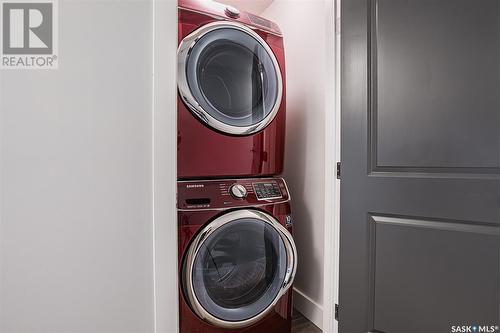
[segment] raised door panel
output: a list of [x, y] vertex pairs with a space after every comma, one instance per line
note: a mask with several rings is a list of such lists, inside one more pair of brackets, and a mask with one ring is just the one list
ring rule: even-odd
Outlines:
[[410, 171], [468, 173], [500, 173], [500, 167], [500, 84], [500, 2], [493, 0], [482, 0], [480, 5], [470, 0], [439, 1], [431, 0], [405, 1], [395, 0], [374, 1], [370, 15], [371, 113], [372, 166], [375, 171]]

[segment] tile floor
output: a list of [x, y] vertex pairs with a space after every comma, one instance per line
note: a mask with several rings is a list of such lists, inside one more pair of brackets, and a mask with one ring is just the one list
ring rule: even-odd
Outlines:
[[292, 333], [321, 333], [322, 331], [316, 326], [301, 314], [301, 313], [294, 309], [294, 311], [292, 321]]

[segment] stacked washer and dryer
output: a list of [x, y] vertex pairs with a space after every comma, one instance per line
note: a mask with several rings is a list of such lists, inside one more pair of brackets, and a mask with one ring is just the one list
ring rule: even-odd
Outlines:
[[285, 125], [285, 75], [283, 41], [279, 27], [269, 20], [208, 0], [179, 0], [178, 96], [178, 208], [180, 333], [249, 332], [267, 332], [280, 333], [291, 332], [292, 296], [291, 288], [297, 265], [296, 247], [291, 235], [292, 223], [289, 192], [285, 181], [279, 176], [283, 169]]

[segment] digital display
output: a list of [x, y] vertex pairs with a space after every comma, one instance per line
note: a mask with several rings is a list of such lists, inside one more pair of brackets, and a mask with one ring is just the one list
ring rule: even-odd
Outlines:
[[253, 183], [253, 186], [257, 199], [260, 200], [279, 198], [281, 198], [282, 194], [278, 184], [276, 183], [271, 183], [265, 182], [267, 183]]
[[251, 22], [257, 25], [259, 25], [268, 28], [273, 28], [271, 22], [267, 20], [257, 16], [248, 13], [248, 16]]

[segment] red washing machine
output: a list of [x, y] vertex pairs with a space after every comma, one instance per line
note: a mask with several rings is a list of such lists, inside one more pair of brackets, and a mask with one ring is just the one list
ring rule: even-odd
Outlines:
[[285, 68], [283, 42], [280, 30], [275, 23], [259, 17], [213, 1], [179, 0], [178, 92], [178, 179], [191, 179], [233, 177], [251, 177], [281, 174], [283, 169], [285, 126]]
[[180, 333], [221, 333], [225, 332], [240, 333], [289, 333], [291, 329], [292, 305], [292, 293], [290, 288], [294, 279], [297, 263], [297, 251], [291, 235], [292, 223], [288, 189], [282, 178], [253, 178], [233, 180], [178, 181], [178, 224], [180, 285], [179, 290], [180, 318]]

